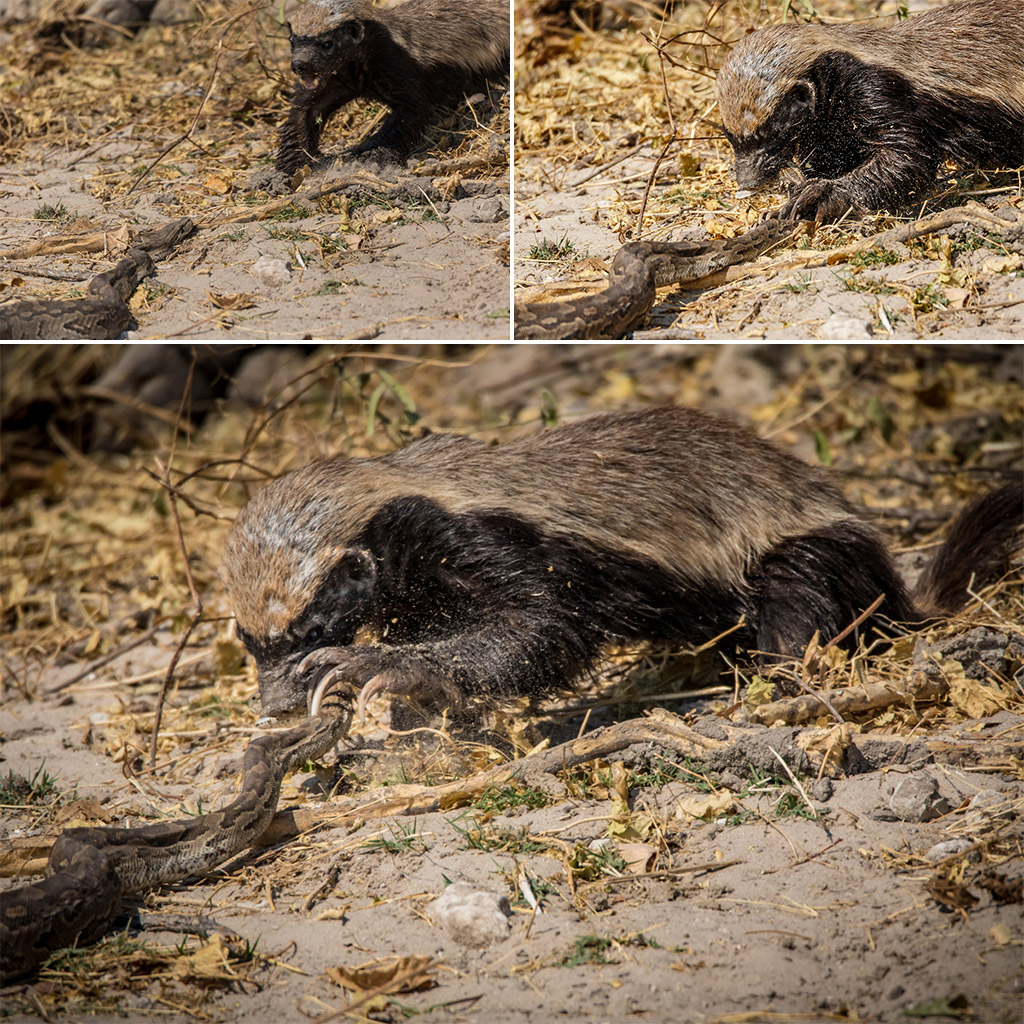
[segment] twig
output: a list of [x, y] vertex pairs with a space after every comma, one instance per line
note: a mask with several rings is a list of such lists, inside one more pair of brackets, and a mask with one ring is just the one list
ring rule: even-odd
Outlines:
[[786, 762], [778, 752], [769, 744], [769, 749], [782, 766], [784, 771], [798, 791], [803, 800], [815, 819], [825, 830], [826, 834], [830, 834], [828, 829], [825, 825], [806, 792]]
[[660, 870], [635, 874], [630, 873], [602, 878], [584, 884], [579, 888], [586, 889], [600, 885], [606, 885], [645, 879], [667, 879], [690, 873], [713, 872], [744, 863], [740, 858], [726, 861], [714, 862], [708, 862], [677, 868]]
[[[831, 700], [839, 711], [848, 715], [899, 704], [908, 704], [920, 700], [932, 700], [943, 696], [949, 688], [945, 679], [925, 676], [921, 681], [901, 689], [890, 683], [866, 684], [831, 692]], [[816, 715], [825, 703], [818, 693], [784, 699], [759, 706], [749, 711], [748, 716], [751, 721], [764, 724], [781, 723], [791, 725], [804, 721]]]
[[90, 663], [82, 670], [70, 678], [48, 689], [47, 694], [53, 694], [58, 693], [73, 685], [93, 672], [115, 660], [122, 655], [148, 641], [156, 634], [165, 619], [161, 618], [157, 624], [138, 637], [120, 646], [106, 655]]
[[878, 596], [859, 616], [844, 629], [830, 640], [822, 647], [822, 651], [834, 646], [842, 640], [867, 619], [880, 605], [884, 600], [886, 596], [884, 593]]
[[155, 767], [157, 743], [165, 699], [173, 677], [176, 666], [192, 633], [203, 617], [203, 604], [193, 578], [177, 505], [177, 495], [171, 483], [170, 475], [176, 450], [178, 434], [186, 405], [190, 398], [196, 359], [194, 350], [193, 357], [179, 407], [176, 426], [172, 436], [170, 455], [164, 468], [163, 478], [169, 498], [169, 506], [174, 520], [188, 584], [193, 604], [193, 614], [168, 667], [156, 704], [154, 722], [150, 738], [149, 761], [151, 771]]
[[191, 124], [186, 132], [166, 146], [157, 156], [138, 176], [135, 182], [125, 194], [124, 198], [130, 196], [135, 190], [148, 176], [155, 166], [161, 162], [169, 153], [184, 141], [189, 140], [197, 125], [201, 114], [211, 93], [218, 74], [220, 58], [223, 52], [223, 39], [219, 44], [208, 84]]
[[656, 178], [658, 170], [670, 147], [676, 141], [674, 133], [667, 141], [656, 159], [647, 181], [641, 206], [636, 224], [636, 232], [638, 237], [643, 237], [643, 220], [650, 193]]

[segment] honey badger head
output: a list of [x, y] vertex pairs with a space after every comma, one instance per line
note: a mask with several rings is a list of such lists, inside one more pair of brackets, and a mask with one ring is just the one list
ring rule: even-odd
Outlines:
[[770, 184], [794, 161], [817, 134], [818, 91], [815, 82], [804, 75], [811, 63], [805, 45], [798, 49], [791, 44], [796, 26], [777, 26], [761, 30], [741, 40], [733, 49], [717, 78], [716, 93], [723, 124], [723, 132], [734, 150], [736, 179], [739, 187], [751, 189]]
[[[256, 662], [264, 714], [273, 715], [300, 705], [307, 689], [298, 667], [307, 654], [327, 645], [347, 645], [353, 641], [370, 608], [376, 577], [375, 561], [365, 549], [344, 541], [336, 501], [311, 489], [296, 486], [294, 477], [280, 479], [258, 493], [240, 512], [226, 544], [224, 577], [237, 622], [238, 635]], [[322, 464], [313, 464], [302, 471], [315, 481]]]
[[[367, 19], [371, 16], [372, 8], [368, 0], [310, 0], [298, 8], [289, 24], [291, 49], [291, 68], [306, 90], [316, 91], [323, 87], [327, 75], [336, 78], [341, 75], [352, 74], [352, 69], [361, 63], [352, 59], [365, 38]], [[352, 98], [359, 94], [357, 83], [352, 82]]]

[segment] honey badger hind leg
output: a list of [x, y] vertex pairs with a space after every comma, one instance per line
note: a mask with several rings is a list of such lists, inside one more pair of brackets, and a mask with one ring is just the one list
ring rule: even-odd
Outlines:
[[915, 618], [914, 608], [881, 540], [863, 523], [848, 520], [780, 542], [766, 553], [751, 575], [751, 610], [757, 651], [763, 662], [800, 657], [816, 631], [823, 645], [838, 635], [881, 595], [885, 598], [864, 629], [876, 628], [887, 621], [906, 621]]
[[[816, 630], [825, 644], [853, 622], [881, 595], [885, 599], [859, 631], [873, 630], [885, 637], [897, 636], [904, 627], [915, 627], [961, 610], [972, 590], [995, 581], [1006, 571], [1024, 525], [1024, 489], [1014, 483], [973, 499], [954, 519], [944, 541], [923, 572], [910, 595], [881, 540], [863, 522], [847, 521], [780, 542], [763, 556], [750, 577], [751, 595], [748, 608], [761, 661], [800, 657]], [[851, 647], [856, 641], [856, 632], [846, 641]]]

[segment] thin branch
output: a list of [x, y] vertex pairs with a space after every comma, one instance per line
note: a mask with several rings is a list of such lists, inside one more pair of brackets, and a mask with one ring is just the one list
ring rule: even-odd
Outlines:
[[164, 704], [178, 662], [194, 630], [201, 620], [203, 612], [202, 600], [196, 587], [191, 569], [177, 505], [177, 493], [171, 482], [170, 475], [176, 451], [178, 434], [186, 406], [190, 399], [197, 354], [193, 350], [193, 357], [178, 411], [176, 427], [172, 437], [171, 450], [166, 464], [162, 466], [164, 476], [159, 481], [166, 489], [182, 555], [186, 577], [193, 603], [192, 617], [167, 669], [156, 704], [154, 721], [150, 741], [149, 758], [150, 770], [155, 767], [158, 736], [161, 724]]

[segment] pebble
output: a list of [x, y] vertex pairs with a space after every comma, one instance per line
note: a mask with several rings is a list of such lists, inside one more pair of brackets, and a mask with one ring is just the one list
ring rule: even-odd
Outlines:
[[249, 273], [263, 286], [269, 289], [282, 287], [288, 283], [291, 275], [288, 264], [285, 260], [262, 256], [253, 265]]
[[507, 897], [483, 890], [478, 890], [466, 883], [454, 883], [447, 887], [440, 897], [428, 905], [427, 909], [434, 921], [456, 941], [465, 946], [480, 948], [488, 946], [507, 938], [510, 930], [509, 918], [511, 911]]
[[861, 340], [871, 338], [873, 334], [872, 322], [861, 317], [840, 313], [833, 313], [822, 325], [818, 332], [821, 339], [826, 340]]

